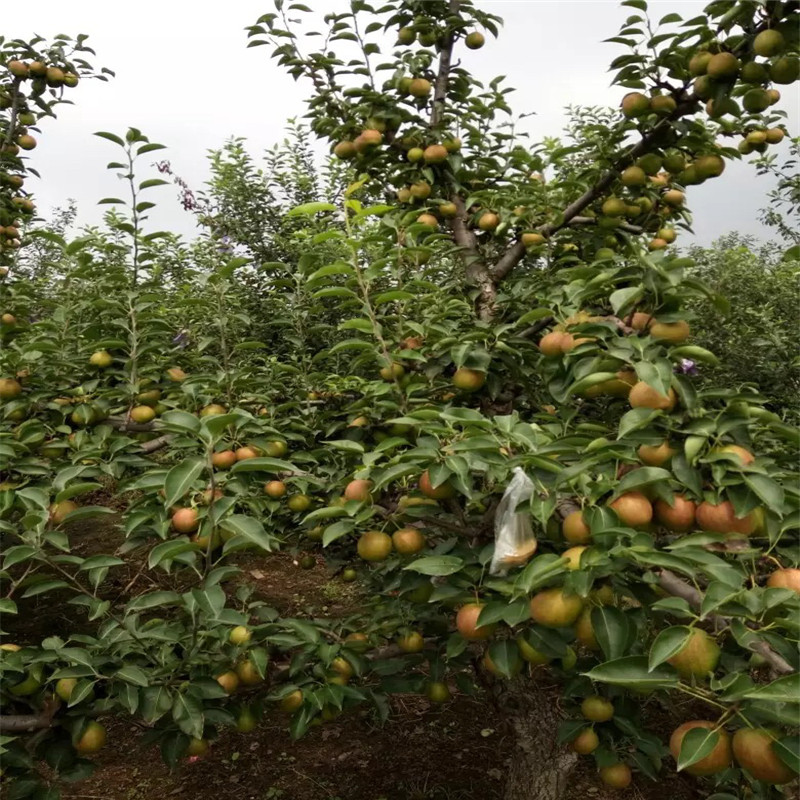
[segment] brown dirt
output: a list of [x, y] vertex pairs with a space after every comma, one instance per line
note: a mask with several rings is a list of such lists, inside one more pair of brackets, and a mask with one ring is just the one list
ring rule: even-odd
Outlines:
[[345, 721], [329, 723], [313, 730], [299, 742], [292, 742], [286, 731], [286, 718], [274, 715], [265, 718], [256, 730], [246, 735], [228, 731], [215, 742], [207, 757], [184, 764], [172, 774], [161, 762], [157, 750], [138, 745], [132, 725], [114, 722], [109, 729], [109, 744], [96, 760], [99, 768], [91, 778], [64, 791], [63, 800], [162, 800], [166, 798], [185, 800], [214, 796], [215, 800], [382, 800], [456, 800], [501, 798], [504, 772], [503, 758], [513, 744], [502, 735], [502, 720], [482, 703], [465, 697], [440, 710], [431, 710], [425, 700], [409, 697], [394, 703], [393, 715], [383, 728], [374, 724], [369, 713], [350, 715]]
[[[63, 785], [63, 800], [187, 800], [209, 796], [221, 800], [488, 800], [502, 797], [508, 761], [514, 754], [514, 740], [506, 720], [489, 698], [458, 695], [447, 707], [432, 709], [422, 697], [403, 695], [392, 698], [390, 720], [381, 727], [369, 710], [358, 711], [314, 729], [298, 742], [290, 740], [285, 716], [268, 712], [254, 731], [244, 735], [224, 728], [206, 758], [190, 760], [170, 772], [155, 747], [142, 744], [142, 730], [124, 718], [106, 720], [110, 743], [93, 759], [98, 767], [92, 777], [75, 785]], [[288, 616], [343, 617], [357, 609], [362, 598], [357, 584], [344, 584], [326, 566], [321, 556], [311, 570], [300, 569], [296, 557], [288, 553], [262, 555], [243, 553], [231, 559], [243, 572], [235, 581], [255, 586], [256, 595]], [[9, 635], [21, 643], [39, 642], [43, 637], [93, 629], [81, 608], [63, 604], [52, 594], [21, 603], [21, 614], [2, 620]], [[113, 553], [123, 540], [116, 517], [107, 517], [75, 523], [68, 530], [75, 554]], [[704, 796], [702, 786], [665, 770], [664, 782], [655, 784], [639, 774], [625, 796], [639, 800], [693, 800]], [[153, 578], [164, 588], [180, 588], [177, 577], [140, 571], [141, 557], [131, 555], [126, 566], [111, 571], [100, 593], [112, 600], [122, 599], [135, 577], [137, 591], [146, 591]], [[566, 800], [603, 800], [608, 795], [598, 781], [593, 759], [582, 757], [570, 780]], [[667, 713], [654, 728], [666, 739], [673, 725]], [[106, 496], [93, 501], [99, 505], [111, 505]]]

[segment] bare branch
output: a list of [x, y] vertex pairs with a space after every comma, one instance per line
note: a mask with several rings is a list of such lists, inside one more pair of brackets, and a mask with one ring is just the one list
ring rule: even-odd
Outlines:
[[156, 421], [145, 423], [137, 423], [132, 421], [127, 417], [110, 417], [103, 421], [117, 430], [135, 432], [147, 432], [152, 431], [159, 427]]
[[521, 338], [529, 338], [535, 335], [551, 325], [555, 322], [555, 318], [548, 316], [538, 321], [521, 332], [518, 336]]
[[[586, 208], [605, 193], [618, 177], [620, 171], [649, 150], [653, 141], [658, 138], [669, 125], [681, 117], [694, 112], [698, 102], [697, 96], [693, 94], [684, 98], [672, 113], [654, 126], [637, 144], [630, 148], [588, 189], [565, 209], [560, 216], [560, 222], [546, 224], [539, 229], [540, 233], [547, 238], [571, 223]], [[508, 275], [525, 255], [525, 247], [518, 241], [512, 244], [490, 271], [493, 281], [498, 282]]]
[[[662, 570], [659, 574], [659, 586], [671, 595], [684, 599], [694, 610], [699, 611], [702, 605], [703, 595], [699, 590], [690, 585], [668, 570]], [[748, 645], [748, 649], [761, 655], [773, 668], [778, 674], [791, 674], [796, 671], [784, 658], [777, 653], [763, 640], [759, 640]], [[711, 615], [706, 618], [720, 630], [729, 626], [730, 622], [727, 618], [716, 615]]]
[[556, 514], [563, 520], [572, 513], [576, 511], [580, 511], [581, 509], [580, 505], [573, 500], [569, 499], [563, 499], [558, 502], [556, 508]]
[[[454, 35], [451, 31], [442, 46], [434, 91], [433, 104], [430, 122], [430, 127], [435, 127], [441, 122], [446, 102], [448, 82], [454, 43]], [[459, 10], [460, 0], [449, 0], [449, 15], [456, 15]]]
[[[597, 224], [597, 219], [592, 217], [576, 216], [569, 223], [569, 227], [578, 226], [589, 226]], [[643, 233], [643, 228], [629, 223], [622, 222], [617, 226], [616, 230], [621, 230], [636, 235]]]
[[143, 443], [140, 448], [142, 453], [149, 454], [163, 448], [170, 442], [173, 437], [173, 434], [166, 434], [147, 442]]
[[40, 730], [52, 727], [52, 716], [45, 714], [37, 715], [0, 715], [0, 732], [11, 733], [32, 732], [30, 731]]
[[12, 104], [10, 110], [10, 115], [4, 143], [6, 145], [10, 145], [17, 128], [17, 121], [19, 110], [19, 102], [21, 97], [20, 86], [22, 82], [22, 78], [16, 77], [11, 87], [12, 97]]
[[478, 316], [483, 320], [489, 320], [493, 314], [496, 298], [496, 286], [489, 269], [478, 250], [477, 240], [474, 233], [467, 224], [467, 212], [462, 198], [455, 194], [452, 199], [457, 208], [457, 212], [451, 223], [455, 242], [462, 248], [465, 266], [467, 281], [480, 289], [480, 296], [477, 303]]
[[499, 282], [505, 278], [523, 258], [526, 252], [526, 248], [521, 241], [515, 241], [506, 251], [490, 271], [490, 273], [495, 282]]

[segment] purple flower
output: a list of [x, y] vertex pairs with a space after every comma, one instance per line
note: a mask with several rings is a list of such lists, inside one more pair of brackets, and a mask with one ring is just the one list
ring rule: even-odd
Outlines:
[[184, 210], [191, 211], [196, 210], [198, 206], [196, 199], [192, 191], [187, 188], [183, 188], [181, 200]]
[[174, 336], [172, 340], [172, 344], [184, 349], [188, 346], [188, 330], [182, 329]]
[[681, 359], [680, 364], [676, 367], [676, 371], [682, 374], [692, 376], [697, 376], [699, 373], [695, 362], [690, 359]]

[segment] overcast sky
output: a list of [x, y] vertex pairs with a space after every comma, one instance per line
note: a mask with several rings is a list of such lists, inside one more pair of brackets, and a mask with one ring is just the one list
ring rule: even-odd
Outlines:
[[[121, 133], [133, 125], [168, 148], [163, 154], [191, 186], [199, 188], [208, 176], [206, 153], [232, 135], [247, 137], [251, 151], [257, 155], [283, 137], [286, 119], [300, 115], [310, 86], [296, 83], [268, 58], [268, 47], [247, 49], [244, 27], [272, 8], [271, 0], [241, 0], [225, 3], [140, 0], [130, 5], [98, 0], [38, 0], [34, 3], [3, 3], [3, 33], [9, 38], [85, 33], [97, 53], [94, 64], [115, 70], [116, 78], [107, 83], [84, 81], [74, 92], [75, 106], [62, 106], [57, 122], [47, 121], [32, 161], [44, 178], [34, 190], [42, 213], [71, 197], [77, 199], [80, 222], [98, 223], [105, 208], [95, 205], [100, 198], [118, 194], [118, 181], [104, 166], [116, 157], [115, 146], [91, 135], [97, 130]], [[625, 90], [609, 86], [608, 63], [621, 52], [619, 45], [601, 43], [617, 33], [621, 22], [633, 11], [601, 0], [479, 0], [480, 6], [503, 17], [506, 23], [499, 40], [489, 38], [483, 50], [460, 54], [469, 68], [484, 81], [502, 73], [517, 90], [510, 98], [516, 112], [536, 112], [528, 125], [537, 138], [562, 133], [565, 105], [617, 105]], [[704, 244], [733, 229], [768, 239], [772, 233], [755, 221], [771, 184], [745, 163], [732, 163], [722, 178], [689, 190], [699, 241]], [[151, 218], [156, 227], [192, 234], [194, 219], [180, 208], [173, 186], [150, 191], [160, 205]], [[657, 19], [675, 9], [687, 19], [702, 12], [704, 1], [650, 0], [651, 15]], [[798, 123], [798, 84], [781, 88], [790, 125]], [[310, 5], [322, 12], [346, 8], [344, 0], [314, 0]]]

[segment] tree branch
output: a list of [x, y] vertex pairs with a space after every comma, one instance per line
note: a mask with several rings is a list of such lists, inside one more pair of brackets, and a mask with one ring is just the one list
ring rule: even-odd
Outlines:
[[[582, 216], [577, 216], [572, 218], [568, 224], [570, 227], [577, 226], [589, 226], [597, 224], [597, 219], [592, 217]], [[643, 229], [639, 226], [624, 222], [617, 226], [616, 230], [621, 230], [636, 235], [643, 233]]]
[[580, 505], [573, 500], [569, 499], [561, 499], [556, 506], [556, 514], [560, 517], [562, 521], [570, 514], [576, 511], [580, 511], [581, 509]]
[[11, 87], [12, 97], [12, 104], [10, 110], [9, 123], [4, 142], [5, 145], [9, 145], [12, 143], [14, 134], [16, 131], [16, 124], [19, 111], [19, 102], [21, 95], [19, 89], [22, 82], [20, 77], [15, 78]]
[[0, 715], [0, 732], [7, 733], [14, 733], [29, 732], [48, 728], [52, 726], [52, 717], [47, 714], [41, 714], [37, 715]]
[[60, 701], [57, 697], [53, 696], [45, 700], [42, 710], [37, 714], [14, 715], [0, 714], [0, 732], [14, 733], [27, 732], [46, 729], [52, 726], [53, 717], [61, 705]]
[[[454, 34], [450, 32], [441, 49], [438, 69], [435, 84], [430, 123], [430, 127], [435, 127], [441, 122], [445, 106], [450, 68], [454, 43]], [[452, 16], [458, 14], [460, 0], [449, 0], [448, 14]]]
[[[538, 230], [546, 239], [571, 223], [586, 208], [605, 193], [618, 177], [621, 170], [649, 150], [651, 144], [672, 122], [696, 110], [698, 99], [694, 93], [685, 97], [671, 114], [660, 121], [635, 145], [630, 148], [612, 164], [610, 168], [588, 189], [561, 212], [561, 222], [545, 224]], [[489, 273], [495, 282], [499, 282], [508, 275], [525, 255], [525, 248], [519, 240], [510, 246]]]
[[483, 320], [489, 320], [493, 314], [496, 298], [496, 288], [490, 272], [478, 249], [477, 239], [474, 233], [467, 224], [467, 212], [462, 198], [458, 195], [454, 195], [452, 199], [457, 208], [457, 212], [451, 223], [455, 242], [463, 251], [467, 281], [480, 289], [480, 296], [477, 303], [478, 316]]
[[140, 448], [142, 453], [149, 454], [163, 448], [170, 442], [173, 437], [173, 434], [166, 434], [147, 442], [143, 443]]
[[529, 338], [535, 335], [551, 325], [556, 321], [554, 317], [548, 316], [538, 321], [521, 332], [518, 336], [521, 338]]
[[125, 417], [108, 417], [104, 422], [117, 430], [135, 432], [149, 432], [155, 430], [158, 426], [156, 421], [145, 423], [136, 423]]
[[[699, 611], [702, 605], [703, 597], [701, 592], [681, 579], [669, 570], [662, 570], [659, 574], [659, 586], [671, 595], [684, 599], [694, 610]], [[763, 640], [759, 640], [750, 644], [747, 648], [763, 657], [773, 668], [778, 674], [791, 674], [796, 671], [784, 658], [777, 653]], [[730, 621], [726, 618], [718, 615], [711, 615], [706, 618], [722, 630], [730, 625]]]
[[[110, 417], [104, 421], [105, 423], [118, 430], [126, 432], [150, 432], [160, 428], [160, 424], [157, 420], [146, 423], [138, 423], [132, 422], [128, 417]], [[140, 447], [140, 451], [145, 454], [149, 454], [158, 451], [167, 445], [173, 437], [173, 434], [165, 434], [148, 442], [144, 442]]]

